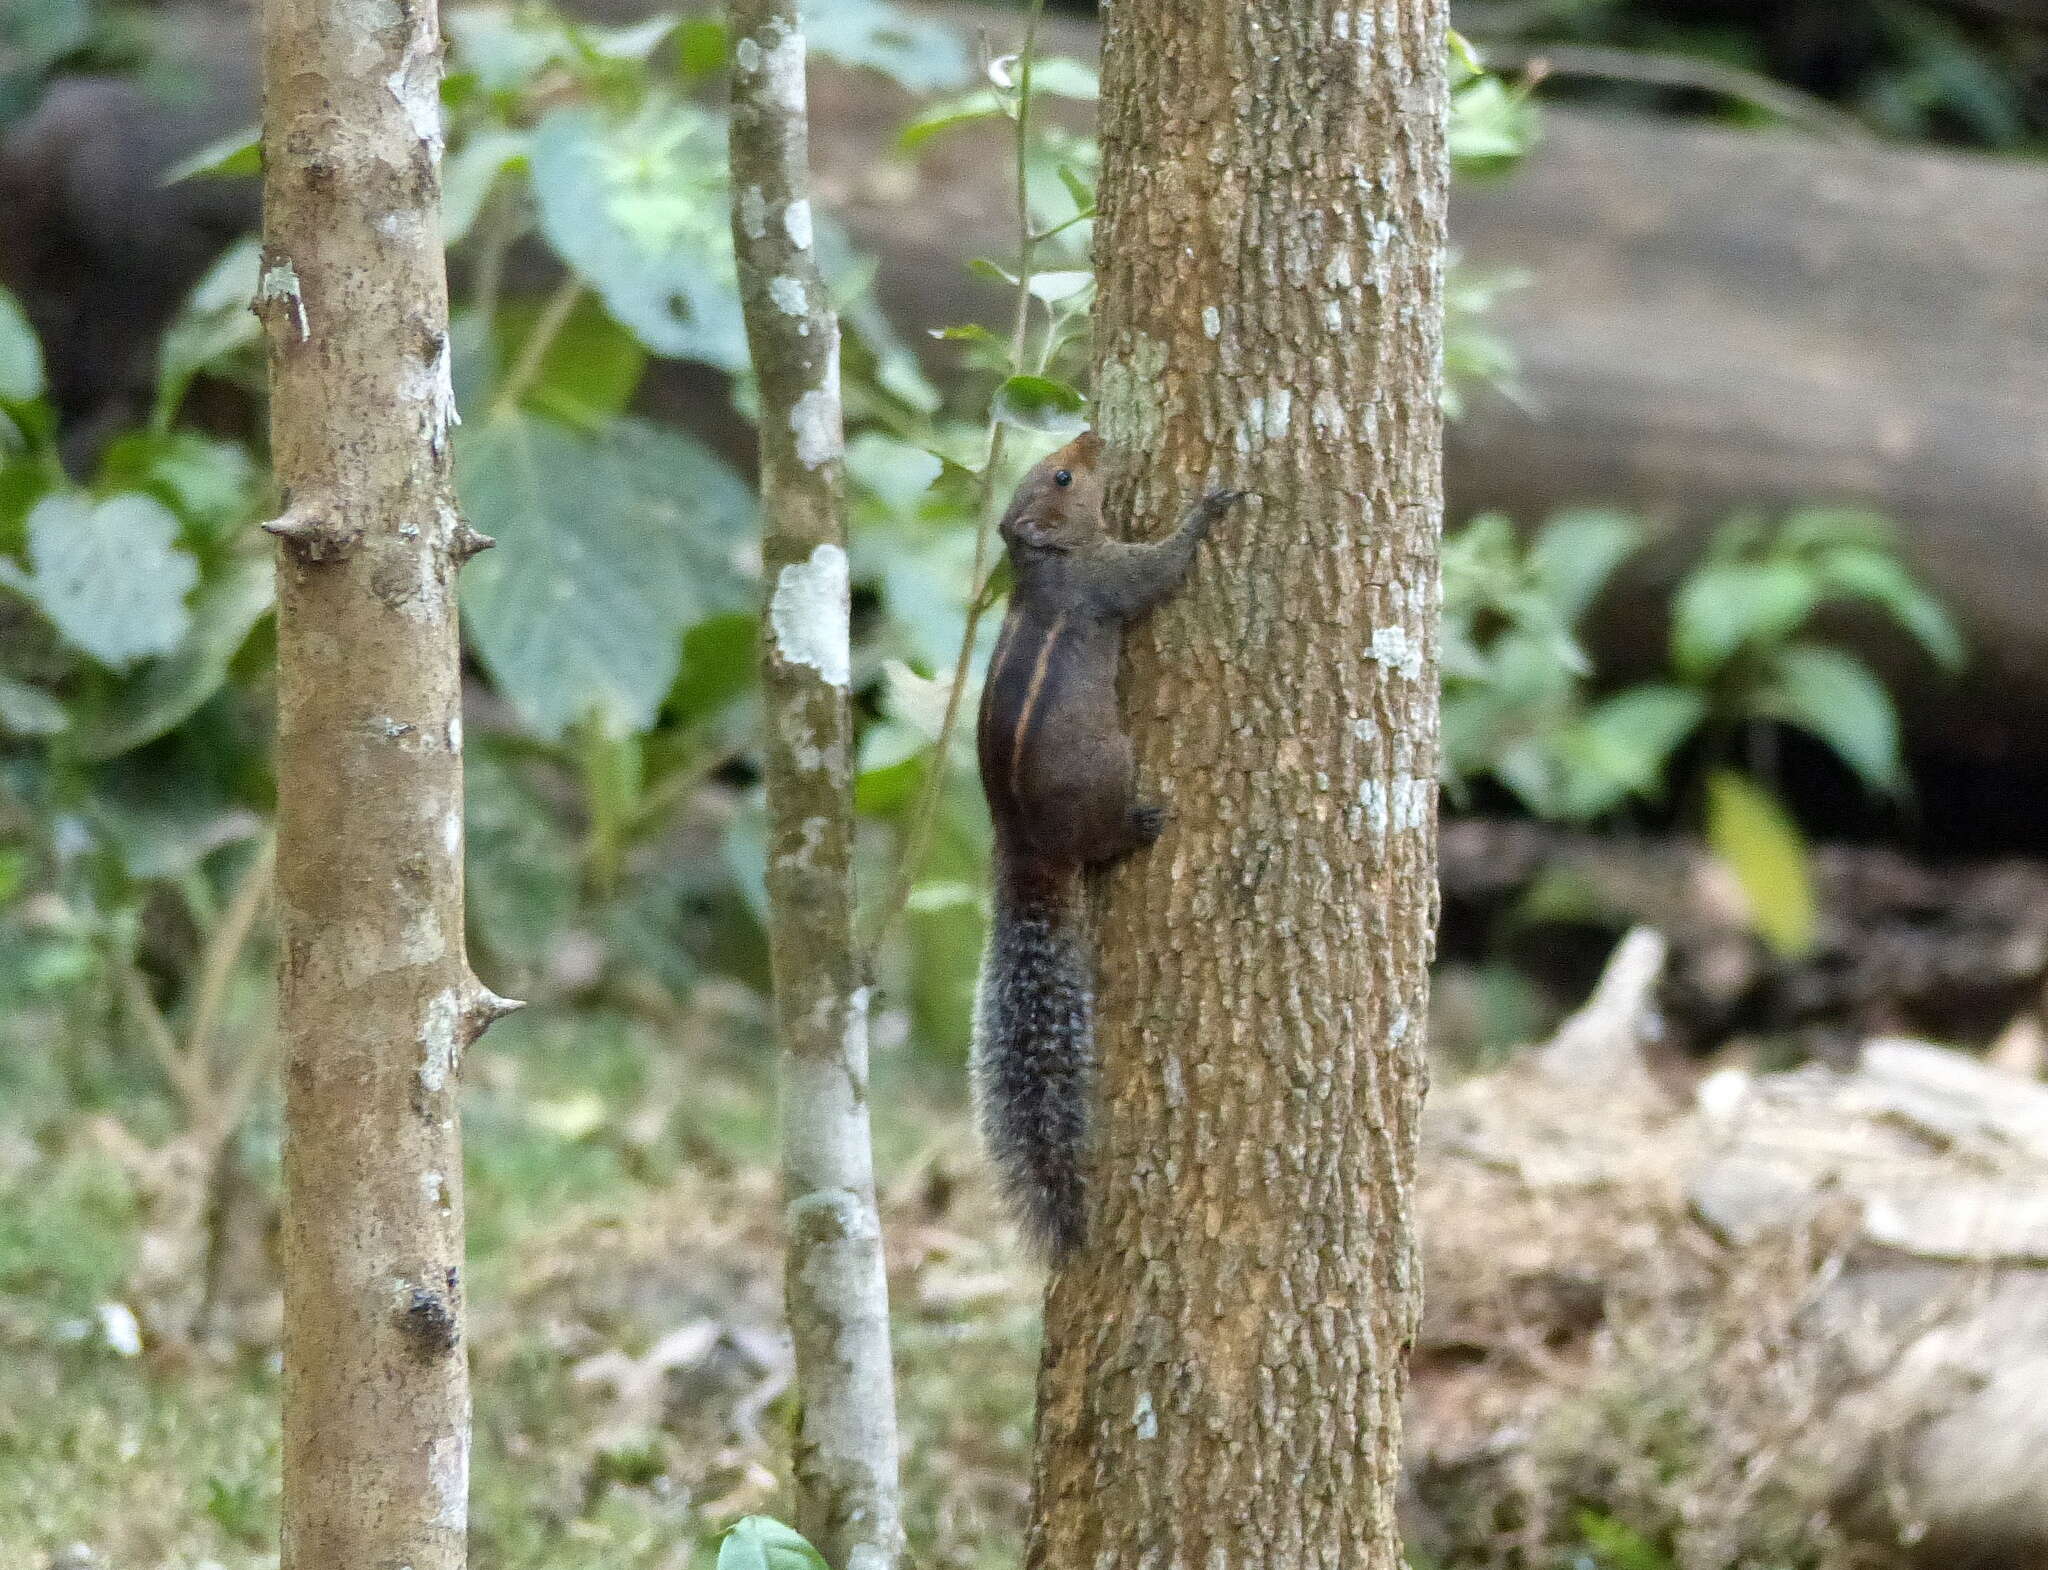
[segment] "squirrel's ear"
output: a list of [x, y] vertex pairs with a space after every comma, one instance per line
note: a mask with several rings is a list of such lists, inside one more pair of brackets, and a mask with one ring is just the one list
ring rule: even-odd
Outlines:
[[1100, 436], [1092, 429], [1083, 432], [1072, 441], [1068, 450], [1076, 461], [1084, 463], [1093, 463], [1102, 456], [1105, 444]]
[[1054, 534], [1044, 520], [1029, 510], [1021, 510], [1004, 519], [1001, 532], [1006, 536], [1026, 546], [1044, 548], [1054, 543]]

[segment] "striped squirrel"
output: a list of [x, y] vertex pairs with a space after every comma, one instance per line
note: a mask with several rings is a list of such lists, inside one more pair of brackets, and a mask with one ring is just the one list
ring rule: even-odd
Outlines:
[[1030, 1239], [1056, 1263], [1078, 1246], [1085, 1232], [1085, 1160], [1093, 1082], [1094, 954], [1081, 903], [1081, 872], [1151, 845], [1163, 831], [1167, 813], [1135, 795], [1133, 750], [1118, 718], [1116, 684], [1124, 626], [1170, 595], [1189, 571], [1197, 544], [1242, 492], [1212, 491], [1189, 510], [1172, 536], [1146, 545], [1111, 540], [1103, 526], [1103, 442], [1088, 431], [1028, 470], [1000, 524], [1015, 582], [982, 695], [978, 724], [979, 764], [995, 835], [994, 919], [978, 986], [973, 1073], [980, 1123], [1006, 1195]]

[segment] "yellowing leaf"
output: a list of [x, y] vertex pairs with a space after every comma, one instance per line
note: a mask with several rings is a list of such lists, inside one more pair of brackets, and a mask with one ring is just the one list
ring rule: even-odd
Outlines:
[[1707, 777], [1707, 837], [1710, 848], [1734, 873], [1748, 900], [1757, 934], [1779, 955], [1792, 959], [1810, 951], [1816, 935], [1817, 915], [1808, 854], [1802, 835], [1777, 799], [1732, 771], [1718, 770]]

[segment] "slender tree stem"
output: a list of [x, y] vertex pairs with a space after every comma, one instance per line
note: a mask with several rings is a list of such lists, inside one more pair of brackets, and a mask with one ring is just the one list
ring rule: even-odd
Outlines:
[[888, 1302], [867, 1109], [869, 994], [856, 952], [850, 639], [837, 322], [812, 251], [803, 45], [797, 0], [732, 0], [733, 75], [731, 138], [734, 243], [750, 352], [761, 391], [762, 560], [769, 587], [762, 632], [770, 944], [781, 1055], [782, 1152], [787, 1224], [786, 1297], [800, 1406], [793, 1455], [797, 1523], [836, 1570], [891, 1570], [902, 1550]]
[[510, 1005], [477, 982], [464, 949], [462, 734], [456, 572], [474, 544], [460, 522], [451, 476], [451, 352], [439, 210], [441, 38], [436, 0], [366, 7], [357, 0], [264, 0], [264, 256], [256, 306], [268, 333], [272, 457], [286, 512], [265, 527], [277, 539], [278, 813], [276, 860], [285, 1125], [281, 1251], [284, 1281], [281, 1570], [461, 1570], [466, 1558], [470, 1415], [464, 1312], [460, 1067], [463, 1051]]

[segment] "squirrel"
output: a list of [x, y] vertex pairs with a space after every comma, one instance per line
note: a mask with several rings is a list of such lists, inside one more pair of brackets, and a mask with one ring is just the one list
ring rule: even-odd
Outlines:
[[1241, 492], [1211, 491], [1193, 506], [1170, 537], [1143, 545], [1112, 540], [1103, 526], [1103, 439], [1086, 431], [1027, 471], [999, 525], [1015, 580], [986, 681], [978, 717], [979, 766], [995, 837], [993, 922], [977, 989], [973, 1077], [979, 1121], [1006, 1196], [1031, 1241], [1056, 1264], [1078, 1247], [1085, 1233], [1085, 1159], [1093, 1074], [1094, 956], [1081, 905], [1081, 872], [1154, 844], [1166, 824], [1166, 809], [1137, 799], [1132, 744], [1119, 722], [1116, 687], [1124, 626], [1166, 598], [1187, 575], [1199, 542]]

